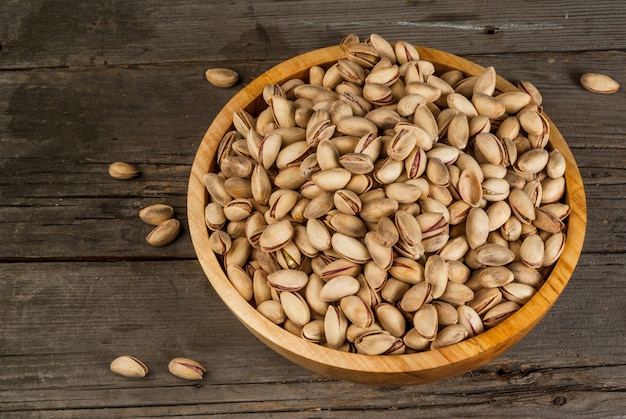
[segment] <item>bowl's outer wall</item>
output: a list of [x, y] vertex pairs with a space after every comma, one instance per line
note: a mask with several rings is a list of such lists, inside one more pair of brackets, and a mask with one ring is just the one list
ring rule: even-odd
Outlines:
[[[262, 74], [233, 97], [217, 116], [205, 135], [193, 162], [188, 189], [188, 222], [194, 247], [205, 274], [220, 297], [235, 316], [258, 338], [274, 350], [293, 362], [318, 373], [339, 379], [374, 385], [404, 385], [430, 382], [462, 374], [483, 365], [506, 351], [530, 331], [548, 311], [563, 290], [574, 270], [582, 249], [586, 226], [586, 203], [582, 180], [573, 155], [556, 126], [548, 119], [551, 129], [550, 146], [559, 150], [567, 160], [566, 179], [566, 202], [570, 205], [571, 213], [566, 221], [567, 237], [564, 251], [544, 284], [534, 297], [513, 315], [497, 326], [473, 338], [448, 347], [419, 353], [391, 356], [370, 356], [342, 352], [304, 341], [266, 319], [241, 297], [229, 281], [209, 245], [209, 234], [204, 221], [204, 208], [209, 200], [203, 181], [204, 174], [214, 169], [216, 150], [223, 135], [232, 128], [232, 114], [244, 108], [253, 114], [258, 114], [262, 89], [269, 84], [278, 84], [292, 78], [308, 78], [308, 70], [312, 65], [328, 66], [345, 56], [346, 46], [333, 46], [310, 52], [286, 61]], [[457, 68], [467, 75], [479, 75], [485, 68], [460, 57], [440, 51], [417, 46], [421, 59], [432, 61], [439, 72]], [[516, 91], [515, 86], [498, 76], [497, 87], [500, 91]]]

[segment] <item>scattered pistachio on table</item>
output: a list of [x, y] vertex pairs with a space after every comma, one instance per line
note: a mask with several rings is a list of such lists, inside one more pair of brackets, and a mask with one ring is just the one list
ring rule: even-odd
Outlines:
[[124, 355], [126, 356], [121, 356], [115, 359], [111, 362], [110, 367], [111, 371], [121, 376], [131, 378], [140, 378], [145, 377], [148, 373], [148, 368], [143, 362], [136, 358], [132, 356]]
[[195, 361], [190, 359], [178, 357], [171, 360], [168, 366], [170, 373], [180, 378], [188, 380], [199, 380], [203, 379], [203, 375], [206, 370], [202, 365]]
[[154, 225], [158, 225], [164, 222], [173, 217], [174, 213], [174, 209], [170, 206], [165, 204], [156, 204], [143, 208], [139, 212], [139, 216], [141, 220], [148, 224]]
[[146, 237], [146, 241], [151, 245], [155, 247], [162, 247], [167, 245], [171, 243], [178, 235], [180, 231], [180, 223], [177, 219], [171, 218], [156, 226]]
[[213, 68], [206, 70], [205, 75], [206, 79], [213, 85], [217, 87], [225, 88], [229, 88], [235, 85], [238, 81], [239, 77], [238, 73], [230, 69], [226, 68]]
[[583, 87], [588, 90], [595, 93], [608, 94], [612, 94], [616, 92], [619, 88], [619, 84], [615, 80], [608, 76], [603, 74], [589, 72], [591, 73], [586, 73], [581, 76], [580, 82]]
[[180, 222], [173, 218], [174, 214], [174, 209], [170, 206], [166, 204], [156, 204], [143, 208], [139, 212], [139, 216], [141, 220], [148, 224], [157, 226], [146, 236], [146, 241], [151, 245], [155, 247], [162, 247], [172, 242], [178, 235], [180, 231]]
[[133, 165], [128, 163], [122, 162], [114, 162], [109, 165], [109, 173], [113, 178], [122, 180], [126, 180], [131, 179], [140, 175], [140, 170]]

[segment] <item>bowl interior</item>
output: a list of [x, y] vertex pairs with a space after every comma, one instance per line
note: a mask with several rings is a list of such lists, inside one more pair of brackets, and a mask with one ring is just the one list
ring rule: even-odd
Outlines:
[[[573, 272], [581, 252], [586, 226], [586, 207], [583, 183], [573, 155], [559, 131], [548, 117], [551, 130], [549, 148], [557, 148], [567, 160], [565, 201], [570, 207], [571, 213], [566, 220], [566, 242], [564, 251], [543, 285], [533, 298], [505, 321], [477, 336], [448, 347], [418, 353], [388, 356], [374, 356], [342, 352], [304, 341], [266, 319], [241, 297], [229, 281], [209, 245], [209, 233], [204, 220], [204, 209], [209, 201], [202, 176], [215, 168], [215, 153], [224, 134], [231, 129], [233, 112], [245, 109], [255, 116], [265, 106], [260, 95], [267, 84], [280, 83], [292, 78], [308, 79], [308, 69], [313, 65], [328, 66], [345, 56], [345, 46], [334, 46], [310, 52], [286, 61], [262, 74], [233, 97], [216, 117], [203, 138], [193, 163], [188, 188], [188, 221], [194, 247], [204, 272], [215, 290], [234, 315], [258, 338], [281, 355], [310, 370], [339, 379], [376, 385], [403, 385], [429, 382], [465, 373], [503, 353], [530, 331], [548, 311], [564, 288]], [[480, 74], [484, 68], [460, 57], [433, 49], [417, 47], [421, 59], [429, 60], [436, 66], [437, 74], [452, 69], [462, 70], [467, 76]], [[517, 90], [515, 86], [498, 76], [497, 89], [503, 92]]]

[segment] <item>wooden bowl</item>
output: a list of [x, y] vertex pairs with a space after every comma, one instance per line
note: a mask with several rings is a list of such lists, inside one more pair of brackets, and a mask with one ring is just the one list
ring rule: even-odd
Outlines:
[[[342, 352], [311, 343], [297, 337], [266, 319], [241, 297], [229, 281], [209, 245], [209, 234], [205, 224], [204, 211], [208, 198], [202, 177], [214, 168], [216, 150], [223, 135], [232, 128], [232, 113], [244, 108], [256, 116], [260, 110], [262, 89], [268, 84], [279, 83], [292, 78], [307, 78], [309, 68], [315, 65], [327, 66], [346, 56], [344, 46], [333, 46], [304, 54], [288, 60], [267, 71], [237, 93], [218, 114], [205, 135], [196, 155], [191, 172], [188, 190], [188, 223], [194, 247], [204, 272], [217, 293], [232, 312], [249, 330], [272, 349], [293, 362], [318, 373], [339, 379], [374, 385], [406, 385], [430, 382], [462, 374], [490, 361], [510, 348], [531, 330], [549, 310], [563, 290], [574, 270], [582, 248], [586, 225], [586, 205], [583, 184], [576, 162], [562, 135], [549, 119], [551, 130], [550, 145], [559, 149], [567, 161], [565, 202], [569, 204], [572, 214], [566, 219], [567, 237], [564, 251], [544, 284], [532, 299], [506, 320], [478, 336], [444, 348], [411, 354], [374, 356]], [[478, 75], [483, 71], [483, 67], [457, 56], [433, 49], [417, 47], [420, 57], [433, 63], [439, 73], [452, 69], [459, 69], [467, 75]], [[517, 90], [515, 86], [498, 76], [497, 89], [504, 92]]]

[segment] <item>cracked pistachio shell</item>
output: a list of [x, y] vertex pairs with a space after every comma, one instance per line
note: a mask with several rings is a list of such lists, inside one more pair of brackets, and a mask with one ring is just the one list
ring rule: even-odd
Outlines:
[[115, 359], [110, 363], [110, 367], [111, 371], [118, 375], [125, 377], [132, 378], [140, 378], [145, 377], [148, 373], [148, 368], [143, 362], [136, 358], [131, 356], [121, 356]]
[[209, 239], [209, 243], [212, 249], [216, 254], [223, 255], [229, 250], [232, 244], [232, 240], [230, 236], [225, 232], [221, 230], [217, 230], [212, 232]]
[[476, 171], [465, 169], [460, 172], [457, 189], [461, 199], [471, 206], [474, 207], [478, 207], [483, 198], [482, 177], [478, 175]]
[[226, 218], [230, 221], [241, 221], [247, 219], [250, 215], [254, 209], [249, 199], [243, 198], [235, 198], [225, 205], [223, 209], [224, 214]]
[[373, 331], [359, 337], [354, 343], [358, 353], [369, 355], [381, 355], [388, 351], [395, 343], [397, 338], [385, 331]]
[[392, 65], [396, 62], [396, 53], [393, 46], [383, 37], [381, 35], [373, 33], [368, 38], [365, 44], [369, 45], [376, 50], [381, 58], [387, 58]]
[[500, 303], [496, 305], [484, 314], [483, 319], [483, 323], [485, 327], [490, 328], [495, 326], [503, 321], [519, 309], [520, 305], [512, 301], [506, 301]]
[[395, 48], [395, 53], [399, 64], [404, 64], [408, 62], [415, 61], [419, 61], [420, 59], [419, 54], [416, 48], [411, 44], [405, 41], [398, 41], [395, 45], [394, 50]]
[[475, 292], [474, 297], [467, 305], [476, 311], [479, 316], [481, 316], [489, 310], [494, 307], [501, 302], [502, 298], [502, 294], [499, 288], [481, 288]]
[[345, 214], [337, 211], [333, 211], [327, 215], [325, 219], [325, 223], [336, 232], [344, 234], [351, 237], [359, 238], [364, 237], [368, 230], [366, 224], [358, 216]]
[[438, 331], [438, 316], [437, 311], [434, 305], [429, 303], [426, 303], [419, 308], [415, 313], [413, 317], [413, 322], [415, 328], [421, 336], [431, 341], [435, 339]]
[[335, 348], [340, 347], [346, 341], [346, 335], [349, 323], [341, 308], [337, 306], [329, 305], [324, 317], [324, 332], [328, 345]]
[[294, 230], [290, 221], [286, 220], [282, 220], [267, 226], [263, 231], [259, 239], [259, 244], [262, 251], [271, 252], [278, 250], [283, 247], [292, 239]]
[[540, 229], [549, 233], [557, 233], [565, 229], [565, 225], [563, 221], [558, 217], [554, 214], [547, 210], [541, 207], [537, 207], [539, 208], [535, 208], [535, 218], [532, 223], [536, 227]]
[[195, 361], [190, 359], [184, 358], [173, 358], [168, 365], [168, 369], [170, 373], [180, 378], [188, 380], [199, 380], [203, 379], [203, 374], [207, 371], [202, 365]]
[[171, 218], [157, 225], [146, 237], [146, 240], [151, 246], [158, 247], [166, 246], [176, 239], [180, 231], [180, 222], [176, 219]]
[[527, 93], [531, 97], [530, 104], [541, 105], [542, 103], [542, 96], [538, 89], [530, 82], [525, 80], [520, 80], [518, 83], [518, 88], [523, 92]]
[[424, 281], [424, 267], [417, 261], [407, 257], [395, 257], [392, 265], [388, 271], [389, 275], [401, 281], [411, 284], [416, 284]]
[[335, 208], [341, 212], [350, 215], [354, 215], [358, 214], [361, 209], [362, 205], [361, 201], [357, 194], [353, 191], [346, 189], [335, 191], [333, 197], [333, 201]]
[[468, 332], [471, 337], [477, 336], [479, 334], [484, 332], [484, 328], [482, 320], [478, 314], [473, 308], [468, 305], [461, 305], [456, 308], [458, 315], [458, 323], [466, 328]]
[[301, 328], [301, 337], [306, 340], [312, 342], [318, 343], [322, 343], [326, 341], [324, 330], [324, 321], [320, 319], [310, 321]]
[[501, 291], [503, 295], [507, 300], [515, 302], [522, 305], [528, 302], [536, 292], [536, 289], [529, 285], [524, 284], [515, 282], [510, 283], [502, 286]]
[[447, 271], [448, 267], [444, 258], [438, 255], [431, 255], [426, 261], [424, 268], [424, 276], [426, 282], [432, 285], [432, 295], [434, 299], [439, 298], [444, 292], [447, 284], [448, 276]]
[[430, 346], [431, 349], [436, 349], [452, 345], [461, 341], [468, 337], [469, 333], [466, 327], [460, 324], [455, 324], [444, 327], [441, 331], [438, 332], [436, 337], [433, 341]]
[[371, 172], [374, 168], [374, 163], [370, 157], [370, 156], [364, 153], [346, 153], [341, 156], [338, 160], [340, 165], [351, 173], [354, 174], [367, 174]]

